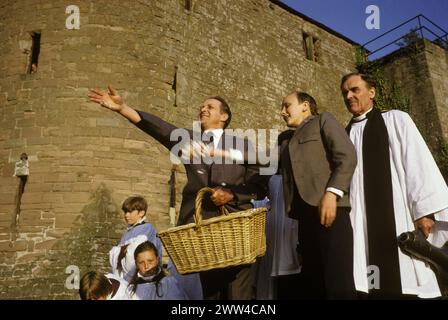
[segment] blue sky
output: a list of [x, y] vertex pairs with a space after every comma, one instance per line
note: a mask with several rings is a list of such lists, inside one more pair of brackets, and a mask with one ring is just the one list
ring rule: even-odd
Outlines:
[[[363, 44], [421, 13], [431, 20], [447, 32], [448, 30], [448, 0], [340, 0], [280, 0], [292, 8], [327, 26], [360, 44]], [[404, 26], [372, 44], [373, 48], [368, 48], [372, 50], [380, 47], [408, 32], [410, 28], [418, 25], [417, 21]], [[370, 14], [366, 14], [366, 8], [370, 5], [376, 5], [379, 9], [379, 13], [380, 29], [367, 29], [365, 23]], [[423, 25], [440, 36], [444, 33], [425, 20]], [[425, 31], [425, 36], [433, 40], [434, 36]], [[391, 50], [392, 46], [385, 50]]]

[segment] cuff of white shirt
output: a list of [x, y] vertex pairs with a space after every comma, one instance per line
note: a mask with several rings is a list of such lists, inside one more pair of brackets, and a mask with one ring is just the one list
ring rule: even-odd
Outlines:
[[244, 159], [243, 155], [241, 151], [236, 149], [229, 149], [230, 157], [232, 160], [239, 161], [243, 161]]
[[343, 191], [332, 187], [328, 187], [327, 189], [326, 187], [326, 191], [331, 192], [335, 194], [340, 198], [342, 198], [344, 194], [344, 192]]

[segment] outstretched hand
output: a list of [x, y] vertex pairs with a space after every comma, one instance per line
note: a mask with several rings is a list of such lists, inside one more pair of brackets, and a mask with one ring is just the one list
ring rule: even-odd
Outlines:
[[214, 158], [210, 161], [222, 163], [227, 159], [234, 160], [230, 155], [229, 151], [220, 149], [215, 149], [212, 145], [207, 145], [201, 141], [191, 140], [181, 148], [183, 159], [192, 162], [196, 159], [202, 163], [203, 160], [207, 158]]
[[101, 91], [97, 89], [90, 89], [88, 95], [90, 101], [97, 103], [104, 107], [113, 111], [119, 112], [125, 104], [122, 98], [115, 89], [108, 85], [108, 91]]

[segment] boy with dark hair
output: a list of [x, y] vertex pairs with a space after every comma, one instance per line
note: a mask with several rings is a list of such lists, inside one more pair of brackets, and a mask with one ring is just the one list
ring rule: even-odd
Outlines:
[[104, 274], [100, 272], [93, 271], [88, 272], [81, 278], [80, 283], [79, 293], [81, 300], [128, 300], [129, 298], [127, 294], [127, 283], [121, 279], [111, 274]]
[[157, 232], [153, 225], [145, 221], [148, 206], [146, 200], [140, 196], [133, 196], [126, 199], [123, 203], [122, 208], [125, 220], [128, 226], [127, 230], [123, 235], [118, 246], [113, 247], [109, 253], [109, 258], [112, 268], [112, 273], [128, 281], [135, 272], [135, 265], [133, 255], [136, 247], [141, 243], [147, 241], [153, 242], [157, 248], [158, 252], [162, 253], [162, 245], [160, 240], [157, 236]]

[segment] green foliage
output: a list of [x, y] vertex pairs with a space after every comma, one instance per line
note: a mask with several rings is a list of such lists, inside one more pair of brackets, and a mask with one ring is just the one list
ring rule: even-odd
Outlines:
[[418, 29], [417, 27], [412, 29], [404, 36], [403, 36], [401, 40], [399, 40], [397, 44], [401, 47], [403, 48], [407, 48], [416, 47], [421, 39], [422, 39], [419, 33], [418, 34]]
[[391, 81], [385, 77], [382, 67], [381, 63], [377, 61], [367, 62], [357, 65], [359, 72], [365, 73], [370, 75], [376, 80], [377, 84], [375, 100], [376, 106], [381, 110], [387, 110], [396, 109], [404, 111], [409, 113], [410, 99], [404, 95], [401, 88], [399, 84]]
[[357, 67], [361, 66], [362, 65], [367, 62], [367, 54], [366, 49], [358, 45], [356, 46], [355, 47], [355, 62]]
[[[376, 80], [377, 84], [375, 102], [377, 107], [381, 110], [386, 110], [397, 109], [409, 113], [410, 101], [409, 97], [405, 96], [399, 84], [393, 82], [386, 78], [383, 69], [383, 60], [366, 61], [366, 50], [358, 46], [355, 50], [355, 59], [357, 66], [358, 72], [369, 74]], [[420, 51], [421, 38], [416, 30], [411, 30], [403, 39], [399, 44], [402, 48], [403, 52], [411, 59], [411, 63], [414, 67], [414, 77], [418, 78], [422, 77], [419, 65], [416, 60], [418, 59], [417, 55]], [[432, 146], [432, 154], [440, 170], [446, 181], [448, 181], [448, 144], [444, 139], [440, 139], [438, 146]]]
[[[403, 94], [401, 87], [398, 83], [392, 81], [386, 78], [383, 69], [383, 60], [367, 61], [366, 49], [359, 47], [355, 47], [355, 59], [358, 71], [364, 73], [369, 74], [376, 80], [377, 84], [375, 102], [377, 107], [381, 110], [388, 110], [395, 109], [407, 112], [409, 112], [410, 103], [410, 99]], [[412, 61], [412, 65], [415, 66], [415, 76], [420, 77], [420, 71], [416, 62], [417, 54], [420, 50], [421, 38], [417, 28], [414, 28], [397, 43]]]
[[439, 38], [437, 39], [436, 39], [433, 43], [446, 50], [448, 50], [448, 44], [447, 40], [441, 39], [443, 38]]

